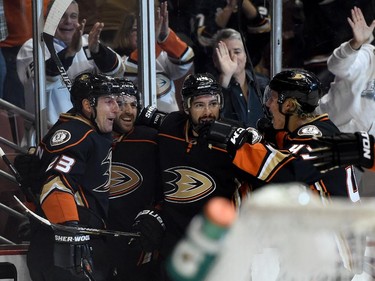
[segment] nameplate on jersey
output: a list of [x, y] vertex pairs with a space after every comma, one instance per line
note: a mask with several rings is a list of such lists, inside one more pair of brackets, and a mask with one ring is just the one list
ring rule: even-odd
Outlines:
[[300, 136], [315, 136], [320, 137], [322, 136], [322, 132], [314, 125], [308, 125], [299, 129], [297, 133], [299, 137]]
[[71, 139], [71, 135], [69, 131], [63, 130], [59, 130], [55, 132], [51, 138], [50, 143], [51, 146], [56, 146], [61, 145], [67, 142]]

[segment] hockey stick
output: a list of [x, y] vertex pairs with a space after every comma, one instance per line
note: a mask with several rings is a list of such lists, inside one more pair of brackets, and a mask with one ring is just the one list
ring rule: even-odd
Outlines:
[[9, 168], [13, 174], [14, 175], [19, 187], [25, 196], [27, 200], [27, 201], [31, 202], [36, 203], [37, 201], [35, 197], [31, 191], [30, 188], [26, 187], [22, 184], [23, 182], [23, 180], [21, 176], [17, 170], [5, 154], [2, 148], [0, 146], [0, 155], [3, 160], [5, 163]]
[[66, 86], [70, 92], [72, 85], [72, 83], [59, 57], [58, 56], [54, 47], [54, 41], [53, 43], [55, 33], [59, 23], [63, 15], [68, 7], [72, 1], [70, 0], [59, 0], [54, 2], [49, 11], [45, 24], [43, 34], [43, 38], [47, 48], [51, 55], [51, 57], [55, 63], [60, 74]]
[[69, 226], [51, 223], [50, 221], [38, 215], [32, 211], [21, 202], [22, 201], [15, 196], [14, 197], [16, 200], [31, 217], [45, 225], [49, 226], [53, 230], [68, 232], [74, 234], [84, 234], [101, 236], [124, 237], [140, 237], [139, 233], [126, 232], [110, 230], [98, 229], [93, 228], [79, 227]]

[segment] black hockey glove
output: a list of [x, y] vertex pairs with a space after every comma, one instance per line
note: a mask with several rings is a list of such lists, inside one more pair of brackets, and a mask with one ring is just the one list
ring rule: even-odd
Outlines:
[[[32, 194], [36, 194], [40, 192], [41, 180], [41, 166], [39, 157], [32, 152], [30, 150], [36, 148], [30, 148], [28, 154], [19, 154], [15, 157], [14, 161], [14, 165], [21, 177], [21, 181], [20, 183], [23, 188], [31, 190]], [[32, 198], [27, 198], [27, 201], [32, 202]]]
[[144, 108], [143, 108], [139, 114], [136, 122], [138, 126], [139, 125], [144, 125], [152, 127], [156, 129], [160, 129], [159, 128], [164, 119], [167, 114], [158, 110], [155, 106], [148, 106]]
[[161, 243], [164, 236], [165, 229], [165, 225], [161, 217], [156, 211], [152, 210], [144, 210], [139, 212], [135, 219], [132, 229], [133, 232], [140, 233], [140, 238], [137, 238], [141, 245], [143, 251], [147, 252], [151, 252], [160, 248]]
[[233, 125], [225, 122], [215, 121], [210, 124], [208, 130], [206, 125], [199, 131], [199, 135], [203, 135], [207, 140], [209, 142], [221, 144], [224, 144], [229, 154], [233, 157], [235, 156], [237, 150], [246, 142], [253, 144], [261, 141], [261, 137], [257, 130], [250, 127], [246, 129], [239, 127]]
[[[67, 232], [55, 231], [54, 236], [55, 241], [54, 246], [54, 265], [65, 269], [70, 270], [77, 274], [81, 274], [92, 273], [93, 268], [93, 264], [91, 256], [91, 249], [89, 245], [90, 235], [74, 234]], [[79, 226], [77, 222], [66, 222], [65, 225], [77, 227]]]
[[319, 137], [318, 140], [321, 144], [321, 148], [314, 149], [310, 152], [311, 160], [318, 169], [324, 172], [338, 167], [344, 167], [350, 165], [357, 165], [366, 168], [372, 168], [374, 165], [374, 137], [366, 132], [358, 132], [354, 133], [340, 133], [336, 135], [328, 137]]
[[278, 130], [274, 129], [272, 122], [269, 118], [263, 117], [258, 120], [256, 125], [257, 129], [262, 136], [264, 140], [268, 142], [269, 143], [276, 144], [276, 135]]

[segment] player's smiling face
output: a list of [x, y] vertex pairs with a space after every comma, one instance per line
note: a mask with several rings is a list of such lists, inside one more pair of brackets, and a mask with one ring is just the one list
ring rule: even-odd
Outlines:
[[134, 126], [135, 121], [137, 116], [137, 102], [136, 97], [127, 95], [126, 95], [119, 97], [117, 100], [120, 109], [116, 115], [116, 119], [115, 121], [118, 127], [125, 133], [129, 132]]
[[55, 37], [61, 40], [67, 44], [69, 44], [70, 43], [75, 32], [78, 24], [79, 16], [79, 11], [78, 4], [76, 3], [71, 3], [65, 12], [63, 16], [60, 21], [55, 33]]
[[107, 96], [101, 96], [98, 98], [98, 102], [96, 108], [96, 115], [97, 113], [95, 120], [100, 132], [104, 133], [108, 133], [112, 131], [114, 122], [116, 115], [119, 111], [119, 107], [117, 101], [117, 97], [109, 95]]
[[202, 96], [198, 96], [193, 98], [193, 100], [189, 109], [189, 113], [192, 121], [194, 125], [202, 124], [208, 122], [213, 122], [219, 118], [220, 110], [220, 104], [218, 100], [218, 95], [204, 95]]

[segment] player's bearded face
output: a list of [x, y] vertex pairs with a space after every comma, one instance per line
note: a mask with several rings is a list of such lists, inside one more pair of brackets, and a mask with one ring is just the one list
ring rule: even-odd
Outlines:
[[191, 120], [193, 125], [197, 125], [207, 123], [213, 122], [219, 118], [220, 110], [220, 104], [218, 100], [217, 95], [206, 95], [200, 96], [194, 98], [189, 111]]
[[125, 133], [129, 132], [134, 126], [137, 114], [137, 102], [136, 97], [127, 95], [124, 95], [116, 99], [120, 109], [116, 115], [116, 119], [115, 121], [117, 126]]
[[109, 95], [107, 96], [102, 96], [98, 98], [98, 102], [96, 108], [96, 116], [95, 121], [101, 133], [109, 133], [112, 131], [114, 122], [116, 115], [119, 111], [119, 107], [117, 103], [117, 97]]

